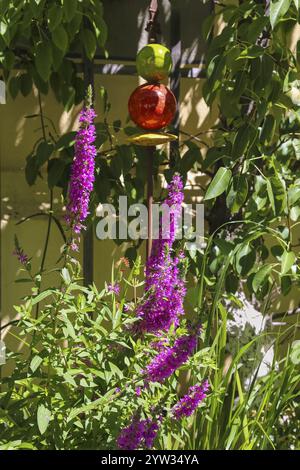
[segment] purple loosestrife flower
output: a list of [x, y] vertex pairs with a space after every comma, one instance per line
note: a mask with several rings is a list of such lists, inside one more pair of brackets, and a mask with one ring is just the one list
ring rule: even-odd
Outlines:
[[109, 284], [108, 283], [107, 288], [108, 293], [118, 295], [120, 294], [120, 288], [119, 284]]
[[143, 437], [146, 449], [151, 449], [153, 446], [159, 427], [158, 423], [149, 419], [146, 420], [147, 423], [145, 427], [145, 429]]
[[163, 215], [160, 231], [160, 238], [153, 240], [153, 246], [151, 255], [148, 260], [146, 266], [145, 299], [137, 310], [137, 314], [141, 319], [139, 326], [140, 330], [154, 333], [163, 330], [168, 330], [173, 323], [177, 326], [179, 315], [183, 314], [183, 300], [186, 292], [185, 283], [182, 277], [179, 266], [180, 262], [179, 257], [174, 257], [172, 251], [172, 247], [175, 240], [176, 231], [179, 219], [181, 215], [181, 207], [184, 199], [183, 190], [183, 184], [180, 176], [175, 175], [168, 187], [168, 196], [164, 202], [170, 209], [170, 221], [164, 220], [165, 212]]
[[146, 368], [146, 380], [149, 382], [162, 382], [173, 374], [180, 366], [186, 362], [193, 352], [197, 345], [197, 335], [193, 334], [189, 335], [184, 335], [176, 339], [175, 344], [171, 347], [166, 347], [161, 350], [158, 355], [154, 357], [154, 358]]
[[163, 338], [156, 341], [152, 341], [149, 346], [155, 350], [160, 351], [164, 348], [169, 344], [169, 340], [167, 338]]
[[95, 159], [97, 151], [94, 144], [96, 137], [95, 127], [93, 123], [96, 114], [93, 108], [87, 107], [82, 109], [79, 120], [80, 124], [80, 128], [76, 136], [75, 147], [75, 155], [72, 165], [69, 192], [69, 202], [67, 209], [66, 221], [75, 233], [79, 234], [84, 227], [83, 223], [87, 216], [88, 212], [90, 198], [90, 194], [93, 190], [94, 178]]
[[15, 255], [20, 263], [24, 266], [28, 263], [29, 259], [28, 257], [20, 247], [18, 247], [13, 253], [13, 255]]
[[125, 450], [136, 450], [139, 448], [149, 448], [153, 447], [153, 444], [158, 431], [159, 427], [158, 423], [148, 418], [145, 420], [141, 420], [135, 416], [131, 423], [126, 427], [122, 430], [117, 440], [117, 444], [120, 449]]
[[201, 384], [195, 385], [189, 388], [188, 394], [182, 397], [178, 402], [172, 409], [172, 414], [175, 419], [179, 419], [185, 416], [190, 416], [196, 409], [202, 401], [206, 398], [209, 387], [208, 381], [206, 381]]

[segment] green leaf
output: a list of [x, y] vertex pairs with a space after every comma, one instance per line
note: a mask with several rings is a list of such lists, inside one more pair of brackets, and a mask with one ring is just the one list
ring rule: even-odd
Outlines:
[[115, 132], [118, 133], [120, 131], [121, 127], [121, 120], [117, 119], [119, 120], [115, 120], [113, 123], [113, 127]]
[[49, 28], [51, 32], [61, 23], [63, 14], [62, 8], [57, 5], [58, 4], [53, 4], [50, 8], [47, 13], [48, 19]]
[[300, 340], [296, 340], [292, 342], [290, 357], [293, 364], [298, 365], [300, 364]]
[[38, 175], [38, 171], [37, 160], [36, 156], [29, 155], [26, 160], [25, 173], [25, 177], [27, 182], [29, 186], [32, 186], [35, 182], [36, 180]]
[[194, 145], [188, 149], [182, 157], [180, 161], [180, 170], [182, 173], [186, 173], [191, 170], [197, 161], [200, 162], [202, 158], [200, 150], [198, 146]]
[[117, 146], [117, 151], [120, 158], [120, 162], [122, 170], [123, 175], [124, 175], [128, 174], [132, 167], [133, 162], [134, 158], [133, 152], [131, 147], [127, 145], [119, 145], [121, 146]]
[[270, 21], [272, 29], [274, 29], [274, 28], [279, 21], [285, 14], [288, 10], [289, 7], [291, 3], [291, 0], [271, 0], [270, 9]]
[[39, 405], [37, 413], [37, 422], [40, 433], [43, 434], [45, 433], [47, 429], [51, 418], [51, 414], [50, 410], [46, 408], [42, 403], [41, 405]]
[[55, 149], [59, 151], [63, 150], [65, 148], [69, 148], [73, 146], [75, 144], [76, 132], [72, 131], [73, 132], [70, 132], [61, 136], [55, 145]]
[[247, 149], [250, 144], [253, 137], [253, 129], [247, 124], [246, 124], [241, 127], [240, 127], [235, 135], [233, 142], [232, 150], [231, 154], [233, 159], [236, 160], [241, 157], [243, 156]]
[[300, 68], [300, 40], [297, 41], [296, 50], [296, 55], [297, 67], [298, 72]]
[[38, 73], [40, 76], [45, 82], [48, 81], [51, 72], [52, 60], [52, 51], [50, 43], [42, 42], [43, 43], [39, 43], [36, 49], [35, 61], [35, 65]]
[[67, 49], [68, 45], [68, 36], [66, 31], [62, 25], [59, 25], [52, 33], [52, 39], [57, 48], [61, 50], [61, 51], [65, 53]]
[[288, 275], [280, 277], [280, 281], [281, 293], [285, 296], [289, 294], [291, 290], [292, 286], [292, 284], [291, 277]]
[[73, 419], [77, 416], [82, 413], [86, 413], [91, 410], [97, 408], [103, 408], [104, 405], [109, 402], [110, 398], [114, 395], [115, 395], [115, 388], [111, 389], [106, 394], [95, 400], [79, 408], [73, 408], [70, 413], [67, 417], [67, 422], [71, 421]]
[[100, 172], [100, 174], [96, 176], [95, 186], [95, 190], [97, 194], [100, 203], [102, 203], [106, 202], [111, 190], [111, 182], [107, 179], [109, 178], [103, 178], [103, 177]]
[[34, 282], [31, 278], [27, 279], [29, 278], [19, 278], [21, 279], [17, 279], [13, 282], [18, 283], [30, 283], [28, 282], [32, 283]]
[[33, 82], [30, 74], [27, 73], [25, 74], [20, 75], [19, 80], [20, 90], [23, 96], [25, 97], [29, 95], [32, 89]]
[[66, 337], [70, 336], [72, 338], [75, 340], [77, 338], [74, 327], [73, 326], [71, 322], [65, 313], [62, 314], [57, 317], [63, 322], [64, 322], [65, 326], [63, 329]]
[[13, 76], [10, 80], [9, 83], [9, 91], [12, 98], [15, 99], [19, 91], [20, 87], [20, 82], [18, 78], [18, 77]]
[[90, 30], [85, 28], [82, 32], [82, 39], [84, 47], [86, 54], [90, 61], [91, 60], [92, 60], [95, 54], [97, 46], [96, 39], [94, 33]]
[[77, 387], [77, 386], [76, 382], [72, 376], [72, 375], [67, 372], [63, 375], [63, 376], [66, 382], [75, 387]]
[[64, 14], [65, 16], [68, 21], [71, 21], [75, 14], [77, 9], [77, 0], [64, 0]]
[[226, 291], [230, 293], [234, 293], [237, 292], [239, 285], [239, 279], [234, 273], [230, 273], [226, 275], [225, 283], [225, 287]]
[[137, 250], [134, 246], [127, 248], [126, 253], [125, 251], [125, 256], [130, 262], [130, 263], [131, 268], [134, 264], [135, 260], [136, 260], [138, 255]]
[[71, 283], [71, 279], [69, 271], [67, 268], [63, 268], [61, 274], [64, 281], [66, 285], [69, 285]]
[[59, 181], [62, 176], [63, 173], [66, 165], [66, 162], [60, 158], [54, 158], [49, 161], [48, 176], [48, 184], [49, 188], [53, 188]]
[[216, 147], [212, 147], [210, 148], [209, 148], [206, 154], [202, 165], [204, 171], [205, 170], [209, 168], [209, 167], [214, 165], [218, 160], [225, 158], [229, 158], [226, 154], [226, 149], [222, 147], [220, 148]]
[[50, 157], [54, 149], [53, 144], [49, 143], [51, 142], [42, 141], [39, 145], [36, 152], [37, 161], [37, 165], [39, 169]]
[[52, 290], [47, 290], [43, 292], [42, 292], [38, 295], [32, 299], [31, 304], [34, 305], [40, 302], [52, 294]]
[[284, 184], [278, 176], [272, 176], [266, 180], [267, 184], [267, 191], [271, 206], [275, 215], [280, 215], [283, 211], [286, 205], [286, 193]]
[[109, 364], [111, 372], [113, 372], [113, 375], [115, 375], [122, 379], [123, 378], [123, 374], [121, 370], [120, 370], [118, 366], [117, 366], [111, 362], [109, 360]]
[[[99, 90], [100, 102], [102, 107], [103, 113], [107, 113], [109, 109], [108, 96], [106, 88], [104, 86], [100, 86]], [[126, 133], [125, 129], [124, 130]]]
[[276, 122], [274, 116], [270, 114], [268, 114], [265, 119], [264, 123], [261, 130], [260, 136], [260, 140], [263, 144], [271, 142], [274, 136], [274, 134], [276, 126]]
[[235, 83], [234, 88], [232, 94], [235, 100], [239, 99], [242, 94], [245, 90], [247, 85], [247, 74], [244, 70], [237, 72], [235, 79]]
[[108, 34], [108, 29], [106, 24], [103, 18], [102, 17], [98, 17], [96, 21], [96, 26], [95, 31], [97, 39], [97, 41], [100, 47], [103, 48], [107, 40]]
[[300, 215], [300, 208], [299, 206], [295, 206], [291, 208], [290, 212], [290, 216], [291, 220], [295, 222], [299, 219]]
[[272, 265], [264, 265], [258, 270], [254, 276], [252, 283], [252, 286], [255, 293], [256, 293], [261, 286], [268, 280], [269, 275], [272, 270]]
[[30, 369], [32, 370], [33, 374], [38, 368], [42, 362], [44, 360], [39, 356], [37, 355], [33, 357], [30, 364]]
[[295, 185], [291, 185], [288, 190], [288, 199], [289, 207], [293, 206], [300, 198], [300, 186], [296, 184]]
[[289, 252], [285, 251], [282, 256], [281, 263], [281, 275], [284, 275], [290, 270], [296, 259], [296, 256], [294, 252]]
[[217, 172], [210, 184], [206, 192], [204, 200], [207, 200], [215, 198], [222, 194], [227, 188], [229, 184], [232, 175], [231, 170], [228, 169], [224, 167], [220, 167]]
[[249, 23], [246, 23], [246, 33], [247, 41], [253, 43], [254, 43], [260, 34], [261, 34], [268, 22], [268, 17], [266, 16], [261, 16]]
[[243, 205], [247, 197], [248, 193], [248, 183], [246, 175], [243, 174], [239, 175], [234, 175], [231, 182], [230, 189], [227, 196], [226, 201], [227, 207], [234, 213], [238, 212]]
[[243, 276], [245, 276], [249, 274], [249, 273], [252, 269], [255, 263], [256, 259], [256, 250], [248, 243], [246, 243], [239, 249], [236, 255], [236, 269], [239, 274]]

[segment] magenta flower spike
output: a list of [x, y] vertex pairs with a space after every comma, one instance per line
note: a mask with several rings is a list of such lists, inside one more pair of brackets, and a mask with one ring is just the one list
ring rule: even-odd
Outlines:
[[187, 394], [181, 398], [178, 402], [172, 409], [172, 414], [175, 419], [179, 419], [186, 416], [191, 416], [197, 408], [202, 401], [206, 398], [209, 387], [208, 381], [206, 381], [201, 384], [198, 384], [190, 387]]
[[151, 449], [153, 445], [159, 426], [157, 422], [151, 419], [141, 420], [137, 417], [133, 417], [132, 422], [126, 427], [122, 429], [120, 434], [117, 440], [117, 444], [119, 449], [126, 450], [136, 450], [142, 447], [143, 448]]
[[[82, 109], [79, 119], [80, 124], [80, 128], [76, 135], [75, 146], [75, 156], [72, 164], [69, 191], [69, 201], [67, 208], [66, 221], [75, 234], [79, 234], [84, 227], [83, 223], [88, 215], [88, 211], [90, 199], [90, 195], [93, 189], [94, 181], [95, 159], [97, 152], [96, 148], [94, 144], [96, 137], [96, 131], [93, 123], [96, 116], [95, 112], [91, 105], [91, 88], [89, 92], [90, 101], [87, 106]], [[73, 248], [75, 249], [75, 244]]]
[[151, 382], [163, 382], [175, 372], [180, 366], [186, 362], [196, 348], [197, 344], [197, 334], [192, 334], [190, 335], [184, 335], [176, 339], [175, 344], [171, 347], [166, 347], [161, 350], [158, 355], [153, 358], [146, 368], [146, 381]]
[[[146, 298], [139, 306], [137, 310], [137, 315], [142, 319], [139, 325], [140, 331], [146, 331], [155, 333], [164, 330], [168, 330], [172, 324], [178, 325], [180, 315], [184, 313], [183, 308], [183, 302], [186, 291], [184, 279], [182, 278], [179, 267], [180, 259], [174, 256], [172, 248], [175, 240], [176, 231], [179, 219], [181, 215], [181, 210], [184, 197], [183, 192], [183, 184], [179, 175], [175, 175], [168, 187], [168, 195], [165, 202], [170, 208], [170, 222], [169, 229], [164, 232], [160, 231], [160, 238], [153, 240], [153, 244], [152, 253], [146, 264], [146, 281], [145, 286]], [[162, 221], [162, 227], [169, 226]]]

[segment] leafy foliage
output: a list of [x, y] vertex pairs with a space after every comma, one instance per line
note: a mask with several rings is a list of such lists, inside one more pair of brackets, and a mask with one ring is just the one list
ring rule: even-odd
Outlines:
[[[2, 0], [0, 7], [0, 61], [6, 81], [10, 76], [9, 89], [12, 96], [15, 99], [20, 91], [23, 96], [30, 94], [33, 83], [41, 93], [48, 94], [49, 84], [58, 101], [62, 103], [69, 110], [73, 104], [79, 104], [84, 99], [84, 86], [83, 81], [78, 74], [72, 57], [86, 55], [90, 61], [94, 58], [97, 48], [103, 50], [107, 36], [107, 27], [103, 19], [103, 10], [101, 1], [55, 0], [20, 0], [14, 1]], [[15, 68], [19, 68], [23, 71], [11, 77], [11, 71]]]
[[[200, 169], [211, 178], [205, 196], [210, 233], [216, 233], [217, 245], [211, 254], [210, 282], [214, 283], [223, 261], [234, 248], [241, 243], [228, 271], [226, 285], [227, 292], [234, 292], [239, 286], [237, 278], [241, 280], [247, 294], [262, 300], [269, 289], [287, 295], [293, 285], [299, 286], [297, 258], [297, 229], [300, 211], [297, 187], [299, 180], [299, 103], [297, 99], [299, 88], [299, 65], [297, 61], [297, 51], [292, 52], [288, 40], [299, 20], [298, 5], [288, 0], [271, 1], [270, 5], [249, 0], [235, 5], [220, 6], [215, 14], [215, 21], [222, 15], [224, 26], [220, 32], [210, 40], [207, 55], [207, 79], [204, 85], [204, 96], [209, 107], [216, 103], [219, 108], [219, 120], [212, 130], [212, 144], [200, 164]], [[269, 238], [263, 235], [246, 244], [241, 241], [247, 237], [252, 222], [267, 228], [272, 227], [276, 245], [270, 249]], [[206, 37], [215, 22], [206, 20], [204, 27]], [[200, 262], [201, 256], [195, 261]]]
[[[140, 259], [131, 271], [125, 271], [122, 263], [112, 270], [112, 286], [116, 283], [121, 286], [120, 296], [105, 286], [101, 291], [94, 285], [87, 288], [80, 285], [80, 266], [71, 258], [59, 272], [60, 282], [58, 288], [39, 289], [39, 275], [32, 275], [30, 261], [25, 263], [25, 270], [33, 286], [31, 295], [26, 298], [21, 306], [16, 307], [19, 317], [17, 328], [9, 331], [23, 346], [21, 351], [8, 353], [8, 361], [14, 372], [2, 380], [0, 396], [0, 449], [114, 449], [120, 430], [136, 412], [157, 419], [160, 414], [164, 417], [155, 444], [155, 449], [271, 449], [279, 445], [284, 448], [297, 444], [294, 438], [283, 444], [278, 426], [285, 421], [285, 412], [293, 414], [299, 395], [299, 341], [294, 342], [283, 360], [278, 350], [283, 334], [270, 335], [276, 350], [273, 363], [266, 376], [259, 378], [254, 367], [250, 385], [246, 388], [240, 377], [243, 371], [243, 358], [254, 343], [263, 339], [264, 333], [253, 338], [232, 356], [229, 367], [225, 368], [228, 313], [222, 304], [224, 275], [221, 275], [217, 291], [209, 308], [212, 321], [207, 323], [201, 334], [200, 347], [193, 357], [163, 384], [153, 383], [143, 386], [143, 372], [151, 357], [157, 354], [155, 345], [161, 339], [153, 335], [137, 336], [133, 327], [136, 321], [136, 306], [141, 300], [136, 296], [137, 288], [142, 285]], [[183, 374], [189, 374], [189, 382], [196, 383], [209, 376], [211, 392], [194, 416], [175, 421], [169, 412], [178, 399], [178, 380]], [[168, 338], [171, 342], [185, 331], [184, 323], [175, 333], [171, 327]], [[217, 326], [217, 334], [212, 344], [206, 343]], [[201, 291], [192, 304], [201, 303]], [[42, 306], [38, 318], [34, 307], [38, 305]], [[203, 280], [204, 266], [199, 281]], [[222, 270], [228, 269], [228, 262]]]

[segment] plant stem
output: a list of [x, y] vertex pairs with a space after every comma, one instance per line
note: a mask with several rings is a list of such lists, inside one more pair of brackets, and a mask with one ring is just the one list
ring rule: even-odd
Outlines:
[[[47, 252], [48, 250], [50, 234], [52, 222], [53, 204], [53, 189], [50, 189], [50, 205], [48, 222], [45, 242], [43, 252], [40, 268], [39, 272], [41, 276], [42, 274], [44, 269]], [[39, 91], [38, 94], [38, 99], [40, 111], [41, 126], [42, 128], [43, 138], [46, 142], [47, 139], [46, 137], [45, 122], [42, 107], [41, 95]], [[38, 318], [39, 312], [39, 302], [36, 307], [35, 318], [36, 319]], [[41, 289], [41, 279], [39, 282], [38, 288], [38, 292], [37, 296], [40, 293]]]

